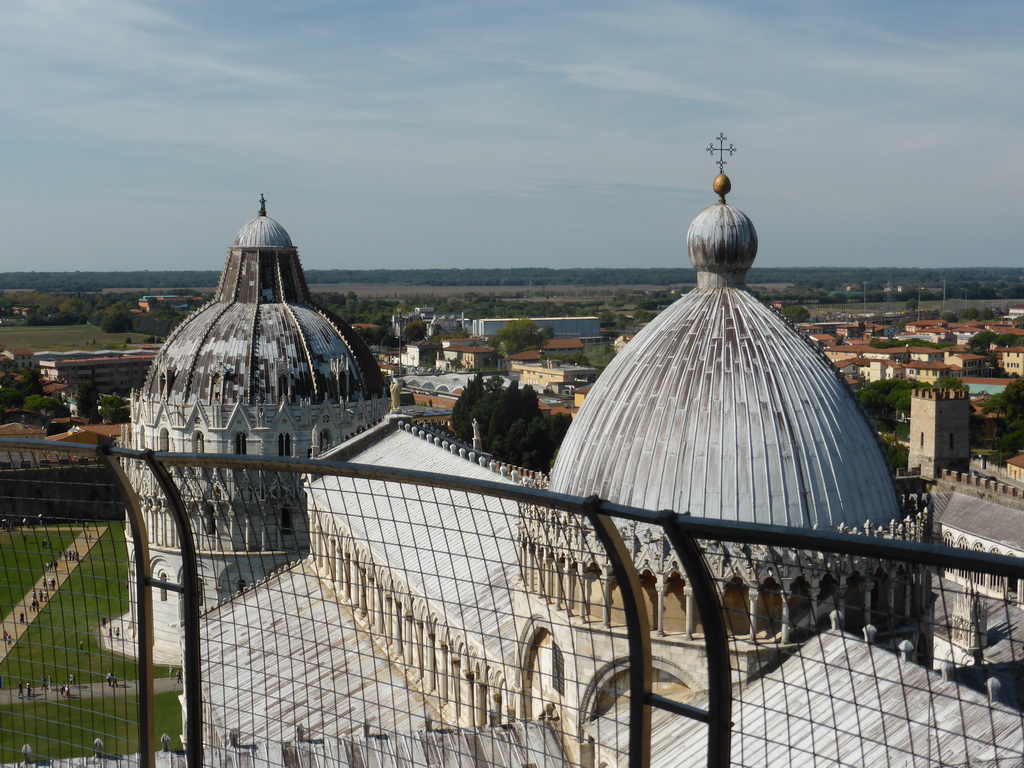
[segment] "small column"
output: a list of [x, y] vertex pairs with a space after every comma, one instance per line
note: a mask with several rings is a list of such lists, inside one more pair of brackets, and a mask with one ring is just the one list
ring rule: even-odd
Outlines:
[[696, 626], [695, 603], [693, 589], [688, 584], [684, 587], [685, 605], [686, 639], [692, 641]]
[[781, 641], [784, 645], [790, 643], [791, 631], [792, 627], [789, 600], [789, 590], [784, 586], [782, 597], [781, 616], [782, 629], [781, 636]]
[[476, 724], [480, 729], [486, 727], [488, 723], [488, 702], [487, 691], [488, 687], [486, 681], [478, 682], [477, 689]]
[[656, 579], [657, 601], [655, 608], [655, 627], [657, 631], [657, 635], [662, 637], [666, 634], [664, 628], [665, 604], [666, 582], [663, 574], [659, 574]]
[[394, 640], [393, 650], [396, 655], [404, 659], [405, 651], [405, 641], [404, 610], [403, 604], [395, 597], [393, 603], [393, 611], [392, 616], [393, 620]]
[[611, 606], [613, 586], [610, 570], [606, 568], [602, 570], [602, 581], [604, 601], [602, 623], [604, 628], [610, 628], [611, 624]]
[[440, 653], [441, 657], [438, 678], [440, 699], [443, 701], [447, 700], [449, 696], [449, 681], [451, 673], [449, 654], [449, 649], [446, 643], [442, 643], [440, 647]]
[[466, 725], [472, 727], [475, 723], [475, 716], [476, 702], [474, 686], [475, 676], [472, 671], [466, 671], [462, 681], [461, 701], [464, 702], [464, 721]]
[[456, 723], [461, 724], [462, 696], [461, 663], [457, 655], [453, 652], [451, 656], [451, 660], [450, 664], [451, 670], [451, 695], [454, 705]]
[[367, 613], [367, 590], [365, 576], [354, 560], [352, 564], [356, 571], [357, 609], [361, 616], [366, 617]]
[[584, 570], [584, 565], [578, 563], [579, 577], [579, 584], [581, 605], [580, 619], [585, 622], [590, 622], [591, 598], [591, 593], [593, 588], [594, 580], [590, 574]]
[[425, 670], [423, 689], [428, 693], [434, 691], [436, 686], [436, 637], [431, 626], [431, 630], [427, 634], [424, 650], [425, 654], [424, 664]]
[[755, 587], [750, 589], [749, 604], [750, 630], [750, 637], [752, 641], [756, 641], [758, 622], [757, 608], [760, 595], [759, 589]]
[[560, 610], [565, 608], [565, 595], [564, 572], [561, 560], [557, 558], [553, 560], [554, 593], [556, 609]]
[[864, 587], [863, 614], [863, 622], [865, 626], [872, 623], [872, 609], [873, 605], [872, 596], [874, 585], [874, 580], [870, 578], [866, 578], [863, 583]]
[[415, 658], [417, 646], [416, 642], [414, 616], [410, 613], [406, 613], [404, 623], [403, 634], [405, 653], [405, 663], [410, 670], [414, 669], [419, 670], [419, 665]]

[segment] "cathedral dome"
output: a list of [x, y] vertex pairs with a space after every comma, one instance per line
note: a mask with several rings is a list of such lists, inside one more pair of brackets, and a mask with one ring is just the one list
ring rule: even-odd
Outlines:
[[262, 213], [250, 221], [240, 230], [233, 244], [236, 247], [293, 247], [293, 244], [286, 230], [276, 221]]
[[378, 366], [367, 346], [346, 323], [312, 301], [297, 252], [283, 226], [266, 216], [265, 207], [261, 205], [260, 215], [245, 225], [232, 245], [214, 299], [192, 314], [173, 331], [153, 362], [142, 392], [144, 399], [178, 405], [192, 404], [225, 405], [308, 401], [312, 403], [352, 401], [385, 395], [385, 386]]
[[593, 386], [563, 442], [550, 480], [551, 491], [582, 496], [595, 494], [614, 502], [652, 509], [668, 509], [714, 519], [817, 528], [889, 521], [900, 514], [890, 468], [870, 425], [841, 376], [808, 340], [748, 291], [742, 281], [756, 254], [756, 234], [747, 215], [728, 205], [723, 201], [699, 214], [689, 229], [688, 248], [698, 274], [698, 287], [662, 312], [619, 353]]

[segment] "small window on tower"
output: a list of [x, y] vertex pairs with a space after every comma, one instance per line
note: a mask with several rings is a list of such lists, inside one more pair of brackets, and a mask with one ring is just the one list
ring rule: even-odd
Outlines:
[[920, 437], [920, 446], [923, 447], [924, 445], [924, 432], [921, 432]]

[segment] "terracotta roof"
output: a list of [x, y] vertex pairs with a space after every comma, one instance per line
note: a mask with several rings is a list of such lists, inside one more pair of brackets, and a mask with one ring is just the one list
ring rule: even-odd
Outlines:
[[45, 430], [40, 426], [32, 425], [15, 422], [0, 425], [0, 436], [9, 438], [16, 437], [21, 437], [29, 439], [42, 438], [45, 434]]
[[584, 346], [581, 340], [577, 338], [566, 338], [562, 339], [548, 339], [543, 342], [543, 349], [548, 351], [555, 350], [583, 350]]

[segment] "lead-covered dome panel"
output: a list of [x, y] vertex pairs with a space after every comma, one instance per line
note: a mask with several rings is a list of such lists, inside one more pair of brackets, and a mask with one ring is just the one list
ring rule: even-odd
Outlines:
[[165, 398], [171, 404], [201, 403], [223, 405], [287, 401], [306, 398], [312, 402], [346, 401], [384, 395], [385, 388], [381, 372], [368, 348], [346, 323], [312, 302], [296, 250], [283, 227], [262, 214], [244, 226], [230, 249], [214, 300], [189, 317], [171, 334], [153, 363], [143, 390], [144, 397], [155, 401]]
[[264, 215], [260, 215], [250, 221], [239, 231], [233, 245], [237, 247], [294, 247], [291, 239], [286, 230], [276, 221]]
[[746, 214], [725, 204], [724, 199], [697, 216], [688, 234], [688, 250], [698, 273], [698, 288], [665, 310], [627, 345], [592, 387], [563, 442], [551, 477], [551, 491], [581, 496], [596, 495], [615, 502], [650, 509], [667, 509], [713, 519], [815, 528], [888, 522], [900, 515], [889, 464], [868, 421], [840, 375], [808, 341], [743, 287], [743, 277], [756, 255], [757, 236]]

